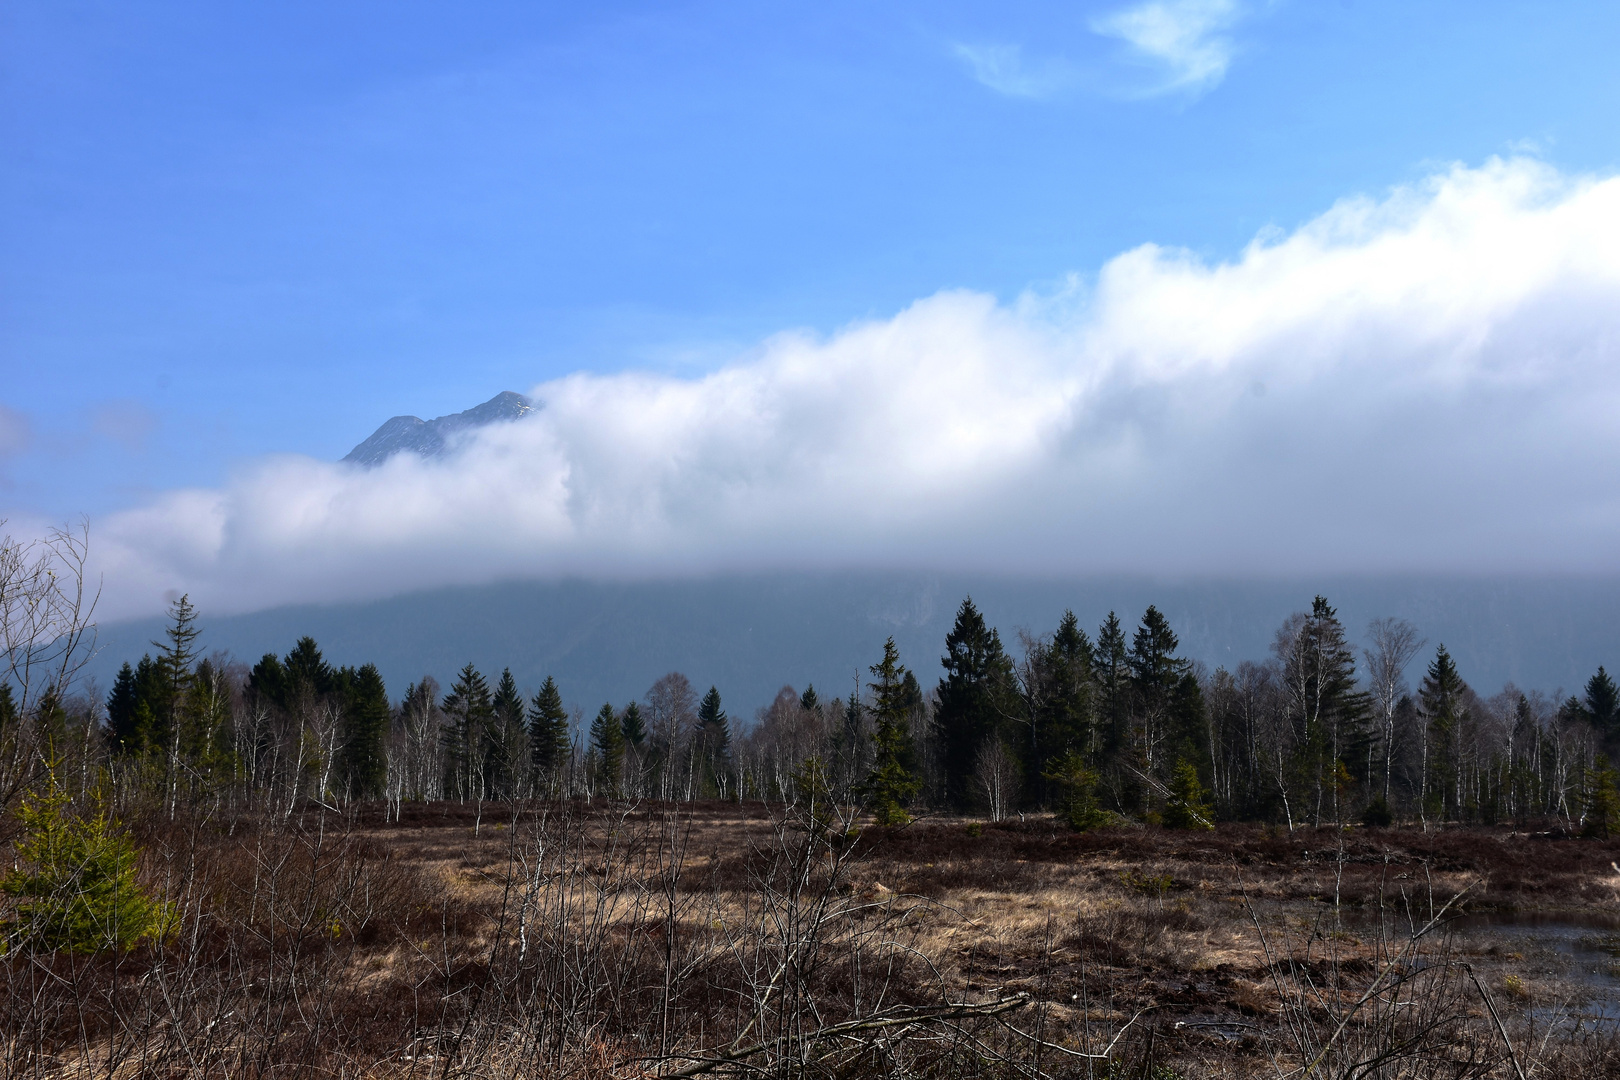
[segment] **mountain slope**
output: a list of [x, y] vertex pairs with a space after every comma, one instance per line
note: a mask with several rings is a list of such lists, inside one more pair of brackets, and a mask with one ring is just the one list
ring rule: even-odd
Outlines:
[[388, 420], [341, 460], [366, 467], [375, 467], [397, 453], [412, 452], [427, 457], [442, 456], [447, 450], [451, 439], [458, 433], [494, 423], [516, 420], [534, 410], [535, 406], [527, 397], [508, 390], [471, 409], [425, 421], [415, 416], [397, 416]]
[[[410, 681], [430, 673], [445, 685], [470, 660], [491, 675], [508, 666], [531, 694], [548, 674], [556, 677], [567, 701], [585, 710], [638, 697], [664, 672], [681, 669], [700, 690], [717, 684], [733, 717], [747, 718], [783, 685], [814, 682], [824, 697], [847, 694], [892, 633], [906, 662], [928, 688], [939, 678], [939, 658], [957, 606], [968, 592], [1015, 652], [1020, 630], [1049, 634], [1070, 607], [1090, 633], [1112, 609], [1132, 628], [1150, 602], [1167, 614], [1186, 654], [1213, 666], [1264, 659], [1281, 620], [1322, 592], [1337, 607], [1353, 642], [1359, 643], [1370, 619], [1391, 614], [1414, 621], [1428, 643], [1408, 674], [1415, 685], [1436, 646], [1444, 642], [1472, 686], [1489, 696], [1510, 680], [1527, 689], [1576, 691], [1600, 664], [1620, 669], [1620, 578], [1482, 579], [1411, 578], [1174, 582], [1122, 578], [1010, 579], [963, 575], [830, 573], [737, 576], [641, 583], [564, 581], [444, 589], [359, 604], [290, 607], [231, 617], [201, 616], [202, 646], [251, 663], [268, 650], [284, 655], [302, 634], [313, 635], [334, 663], [378, 663], [396, 699]], [[121, 661], [137, 659], [162, 632], [161, 619], [103, 627], [93, 672], [105, 690]]]

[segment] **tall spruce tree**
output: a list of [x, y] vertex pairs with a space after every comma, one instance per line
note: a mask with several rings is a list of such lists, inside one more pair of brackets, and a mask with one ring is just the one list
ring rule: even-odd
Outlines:
[[[105, 704], [107, 723], [107, 738], [110, 750], [116, 755], [136, 751], [138, 737], [134, 727], [135, 710], [139, 701], [134, 670], [126, 660], [121, 666]], [[9, 685], [4, 685], [4, 691], [9, 701], [10, 691]]]
[[493, 796], [504, 798], [515, 795], [527, 770], [527, 757], [524, 702], [509, 668], [504, 668], [492, 698], [492, 720], [485, 739], [485, 766], [486, 786]]
[[1620, 731], [1620, 695], [1620, 690], [1601, 665], [1596, 672], [1586, 684], [1583, 705], [1585, 712], [1596, 729], [1604, 738], [1613, 739]]
[[869, 684], [875, 725], [872, 737], [874, 761], [861, 789], [868, 807], [878, 825], [893, 826], [907, 824], [911, 819], [904, 808], [920, 792], [921, 784], [915, 774], [915, 763], [909, 728], [910, 713], [915, 706], [913, 695], [920, 697], [908, 670], [899, 663], [898, 651], [892, 636], [885, 642], [883, 660], [869, 668], [876, 681]]
[[1462, 803], [1461, 778], [1461, 740], [1467, 688], [1445, 646], [1441, 643], [1420, 687], [1419, 700], [1424, 732], [1420, 747], [1421, 771], [1420, 801], [1425, 814], [1460, 816]]
[[1099, 628], [1094, 655], [1094, 666], [1098, 697], [1097, 705], [1100, 734], [1100, 755], [1111, 756], [1122, 753], [1129, 743], [1130, 723], [1130, 671], [1126, 638], [1121, 621], [1115, 612], [1111, 611]]
[[632, 700], [625, 708], [621, 718], [621, 726], [627, 749], [638, 753], [644, 749], [647, 737], [645, 722], [638, 703]]
[[998, 633], [987, 625], [969, 597], [958, 608], [956, 620], [946, 639], [946, 653], [941, 662], [946, 676], [938, 683], [935, 722], [941, 745], [941, 760], [947, 798], [953, 806], [965, 809], [971, 801], [973, 775], [980, 750], [991, 737], [998, 737], [1001, 724], [1016, 708], [1013, 667], [1002, 646]]
[[571, 745], [568, 714], [563, 706], [559, 690], [553, 678], [548, 676], [540, 689], [532, 699], [528, 714], [530, 752], [535, 784], [547, 784], [568, 762]]
[[1346, 820], [1340, 803], [1343, 785], [1339, 778], [1348, 775], [1348, 760], [1357, 760], [1370, 744], [1367, 723], [1371, 713], [1369, 695], [1357, 689], [1354, 655], [1336, 613], [1323, 596], [1317, 594], [1306, 622], [1299, 656], [1305, 751], [1311, 755], [1310, 769], [1316, 791], [1316, 823], [1320, 824], [1325, 796], [1331, 800], [1331, 817], [1337, 824]]
[[350, 683], [345, 706], [341, 758], [343, 784], [348, 794], [355, 798], [375, 798], [383, 793], [387, 770], [385, 743], [392, 713], [386, 689], [378, 667], [369, 663], [358, 669]]
[[445, 759], [445, 797], [461, 800], [485, 798], [482, 752], [487, 728], [493, 718], [493, 705], [487, 682], [471, 662], [462, 669], [441, 707], [447, 721], [440, 731]]
[[625, 748], [625, 741], [621, 721], [610, 703], [605, 703], [593, 720], [590, 728], [591, 748], [594, 755], [598, 782], [608, 795], [620, 794]]
[[722, 708], [720, 695], [716, 687], [712, 686], [699, 704], [697, 729], [694, 734], [694, 748], [704, 772], [705, 786], [721, 792], [731, 763], [731, 744], [728, 717]]

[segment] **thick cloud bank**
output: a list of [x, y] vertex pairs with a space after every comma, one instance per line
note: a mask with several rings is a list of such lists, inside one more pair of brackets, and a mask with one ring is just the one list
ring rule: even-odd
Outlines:
[[290, 456], [259, 462], [219, 490], [184, 490], [98, 523], [96, 540], [114, 614], [151, 610], [179, 588], [217, 612], [311, 599], [353, 598], [512, 576], [677, 574], [712, 570], [894, 565], [1020, 572], [1267, 573], [1620, 569], [1620, 178], [1576, 180], [1522, 159], [1451, 171], [1379, 201], [1347, 200], [1291, 234], [1259, 237], [1236, 260], [1212, 266], [1186, 252], [1149, 245], [1124, 253], [1065, 295], [1004, 305], [979, 293], [941, 292], [885, 320], [854, 325], [825, 340], [785, 333], [730, 366], [695, 380], [645, 374], [573, 375], [532, 389], [544, 407], [520, 422], [483, 429], [442, 462], [400, 456], [374, 471]]

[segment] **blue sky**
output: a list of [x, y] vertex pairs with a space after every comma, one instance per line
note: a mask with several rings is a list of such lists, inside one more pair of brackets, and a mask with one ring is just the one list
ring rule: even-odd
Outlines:
[[1153, 242], [1215, 267], [1241, 259], [1251, 240], [1291, 236], [1348, 198], [1382, 199], [1454, 168], [1487, 169], [1493, 158], [1533, 162], [1562, 178], [1609, 178], [1618, 161], [1620, 8], [1615, 5], [1171, 0], [1160, 3], [927, 5], [779, 4], [85, 4], [17, 2], [0, 13], [0, 479], [0, 514], [19, 520], [156, 509], [177, 488], [224, 491], [267, 453], [335, 460], [391, 414], [437, 415], [576, 373], [650, 372], [689, 381], [770, 351], [773, 335], [804, 328], [825, 341], [862, 320], [888, 320], [942, 291], [965, 290], [1014, 311], [1023, 296], [1089, 298], [1109, 260]]

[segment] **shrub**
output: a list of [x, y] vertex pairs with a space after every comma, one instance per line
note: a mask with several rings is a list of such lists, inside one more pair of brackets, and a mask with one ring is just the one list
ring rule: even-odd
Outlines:
[[1074, 830], [1083, 832], [1108, 825], [1112, 822], [1112, 816], [1098, 804], [1095, 792], [1097, 778], [1095, 773], [1085, 765], [1084, 760], [1078, 752], [1071, 751], [1066, 755], [1056, 760], [1045, 776], [1057, 786], [1060, 793], [1059, 813]]
[[1373, 799], [1364, 810], [1361, 821], [1364, 826], [1378, 828], [1386, 828], [1393, 824], [1393, 813], [1387, 801], [1381, 796]]
[[1164, 810], [1162, 820], [1166, 827], [1182, 829], [1206, 830], [1213, 829], [1214, 814], [1207, 801], [1207, 796], [1194, 765], [1186, 760], [1180, 760], [1173, 773], [1170, 786], [1170, 795]]
[[25, 835], [17, 844], [17, 853], [26, 864], [0, 879], [0, 890], [14, 899], [14, 916], [3, 924], [12, 943], [44, 950], [89, 953], [110, 949], [128, 949], [144, 940], [166, 937], [174, 920], [167, 906], [150, 898], [135, 880], [136, 849], [131, 839], [102, 811], [86, 817], [71, 813], [66, 794], [53, 786], [47, 793], [25, 797], [17, 813]]

